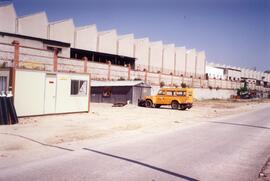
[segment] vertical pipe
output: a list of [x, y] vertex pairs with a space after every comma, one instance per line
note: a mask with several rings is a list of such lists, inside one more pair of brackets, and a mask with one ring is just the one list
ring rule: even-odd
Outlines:
[[87, 71], [88, 67], [88, 58], [86, 57], [83, 58], [84, 62], [84, 73], [87, 73], [88, 69]]
[[89, 74], [89, 87], [88, 91], [89, 89], [88, 103], [88, 113], [90, 113], [90, 109], [91, 95], [91, 74]]
[[58, 71], [58, 49], [56, 48], [54, 48], [54, 52], [53, 63], [53, 71], [56, 72]]
[[128, 80], [131, 80], [131, 66], [132, 65], [128, 64]]
[[[15, 83], [16, 77], [16, 69], [19, 64], [19, 59], [20, 49], [20, 45], [19, 41], [13, 41], [12, 43], [14, 46], [14, 58], [12, 67], [11, 71], [12, 69], [12, 94], [15, 95], [15, 87], [16, 85], [15, 86], [16, 81]], [[14, 100], [16, 98], [13, 98], [13, 102]]]
[[107, 79], [110, 80], [111, 80], [111, 61], [108, 61], [108, 72]]

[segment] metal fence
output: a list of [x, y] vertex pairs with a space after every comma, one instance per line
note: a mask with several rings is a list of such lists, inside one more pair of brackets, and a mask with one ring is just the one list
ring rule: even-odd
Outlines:
[[[51, 72], [59, 71], [59, 72], [82, 73], [90, 73], [92, 79], [97, 80], [142, 80], [151, 85], [159, 85], [163, 83], [168, 86], [181, 86], [183, 83], [190, 87], [198, 88], [221, 89], [238, 89], [244, 85], [239, 81], [216, 79], [205, 79], [204, 75], [199, 75], [197, 76], [193, 74], [181, 72], [175, 72], [168, 70], [165, 71], [169, 73], [162, 73], [159, 67], [151, 67], [149, 72], [147, 67], [142, 65], [136, 65], [134, 70], [129, 66], [124, 66], [112, 65], [110, 62], [106, 63], [100, 63], [84, 60], [75, 59], [57, 56], [53, 51], [22, 46], [18, 46], [9, 44], [4, 43], [0, 43], [0, 67], [9, 67], [16, 66], [17, 68], [39, 70]], [[266, 88], [262, 86], [258, 86], [254, 83], [250, 83], [248, 88], [264, 91], [270, 91], [270, 88]], [[18, 63], [14, 65], [14, 61], [17, 52]]]

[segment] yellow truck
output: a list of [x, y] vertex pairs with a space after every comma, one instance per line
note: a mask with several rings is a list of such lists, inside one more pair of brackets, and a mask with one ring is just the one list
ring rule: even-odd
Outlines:
[[158, 108], [163, 105], [171, 105], [172, 109], [177, 109], [184, 110], [189, 109], [192, 107], [193, 103], [193, 90], [190, 88], [161, 88], [158, 93], [157, 95], [151, 96], [146, 96], [143, 100], [139, 100], [139, 105], [151, 108], [152, 107]]

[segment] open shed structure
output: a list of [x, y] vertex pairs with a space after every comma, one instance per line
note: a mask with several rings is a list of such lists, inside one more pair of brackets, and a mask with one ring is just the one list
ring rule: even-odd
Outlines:
[[133, 104], [137, 104], [138, 103], [138, 99], [140, 99], [151, 94], [151, 86], [150, 86], [146, 84], [141, 81], [105, 81], [107, 82], [101, 81], [92, 81], [91, 84], [91, 102], [102, 103], [125, 103], [129, 102]]

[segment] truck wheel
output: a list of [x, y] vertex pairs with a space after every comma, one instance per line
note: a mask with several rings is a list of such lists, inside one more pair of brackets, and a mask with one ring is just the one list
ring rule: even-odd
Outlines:
[[178, 109], [179, 105], [180, 104], [176, 101], [172, 101], [171, 105], [172, 109]]
[[146, 100], [145, 106], [149, 108], [152, 108], [153, 104], [151, 100]]
[[188, 108], [184, 105], [180, 105], [180, 110], [186, 110]]

